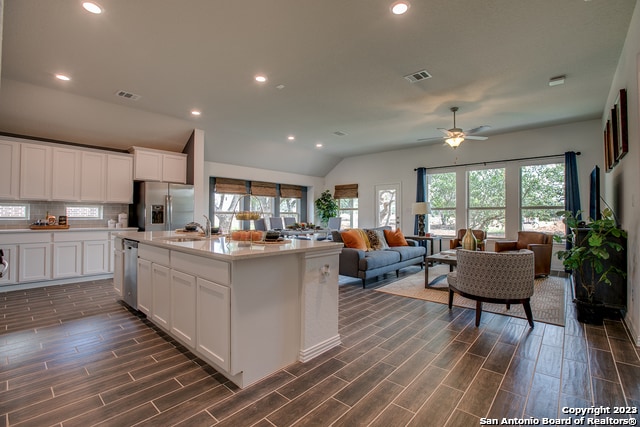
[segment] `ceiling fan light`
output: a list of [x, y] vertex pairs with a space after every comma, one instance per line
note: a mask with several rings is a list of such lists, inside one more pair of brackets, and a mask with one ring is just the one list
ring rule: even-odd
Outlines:
[[456, 137], [451, 137], [446, 139], [445, 142], [451, 147], [455, 149], [456, 148], [464, 141], [464, 137], [460, 136], [454, 136]]

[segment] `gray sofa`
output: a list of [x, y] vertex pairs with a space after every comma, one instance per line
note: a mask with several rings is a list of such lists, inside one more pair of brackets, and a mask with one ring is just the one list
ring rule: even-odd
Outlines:
[[[363, 289], [366, 285], [366, 280], [395, 270], [397, 277], [400, 269], [408, 266], [417, 264], [424, 265], [424, 258], [426, 254], [426, 248], [418, 245], [418, 242], [410, 239], [406, 239], [409, 246], [402, 246], [390, 247], [378, 250], [365, 251], [352, 248], [343, 248], [339, 258], [339, 274], [362, 279]], [[333, 242], [343, 242], [339, 231], [332, 231]], [[372, 230], [377, 230], [390, 229], [390, 227], [380, 227]]]

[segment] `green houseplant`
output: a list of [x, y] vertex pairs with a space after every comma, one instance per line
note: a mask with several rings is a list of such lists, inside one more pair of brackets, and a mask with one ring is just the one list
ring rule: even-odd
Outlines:
[[329, 190], [325, 190], [315, 202], [315, 208], [317, 212], [320, 217], [322, 225], [326, 227], [328, 222], [329, 218], [337, 216], [338, 212], [339, 206], [338, 202], [334, 199]]
[[[556, 236], [557, 241], [564, 239], [571, 241], [573, 246], [569, 249], [558, 251], [557, 256], [562, 262], [565, 268], [572, 271], [575, 284], [583, 288], [586, 298], [576, 298], [575, 302], [578, 309], [578, 320], [588, 323], [601, 323], [604, 304], [595, 298], [598, 287], [612, 284], [611, 277], [616, 274], [622, 278], [626, 277], [626, 272], [609, 261], [612, 253], [624, 251], [624, 246], [620, 243], [620, 239], [626, 239], [628, 233], [618, 227], [611, 210], [607, 208], [603, 212], [600, 219], [592, 220], [586, 225], [579, 219], [571, 211], [562, 211], [557, 214], [564, 217], [563, 222], [573, 231], [564, 237]], [[578, 233], [579, 228], [587, 232]]]

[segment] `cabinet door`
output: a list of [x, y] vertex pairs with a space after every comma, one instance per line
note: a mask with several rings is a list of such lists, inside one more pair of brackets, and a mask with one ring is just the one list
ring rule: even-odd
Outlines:
[[51, 182], [52, 188], [52, 200], [58, 200], [76, 201], [80, 200], [80, 171], [81, 151], [67, 148], [60, 148], [54, 147], [52, 150], [52, 178]]
[[149, 261], [138, 257], [137, 264], [137, 286], [138, 306], [138, 310], [144, 313], [148, 316], [151, 316], [153, 304], [153, 298], [152, 275], [151, 271], [152, 263]]
[[17, 282], [18, 273], [17, 268], [17, 262], [18, 254], [16, 245], [0, 245], [0, 249], [2, 249], [4, 254], [3, 257], [7, 264], [7, 269], [2, 273], [2, 277], [0, 277], [0, 286], [5, 285], [12, 284]]
[[20, 198], [25, 199], [50, 200], [51, 196], [51, 186], [52, 154], [51, 147], [32, 144], [21, 144], [20, 165]]
[[88, 152], [82, 152], [81, 161], [81, 183], [80, 196], [82, 201], [87, 201], [104, 202], [106, 189], [105, 185], [106, 175], [106, 155], [101, 153]]
[[157, 152], [141, 150], [136, 150], [134, 156], [134, 180], [153, 181], [162, 181], [162, 154]]
[[19, 282], [51, 280], [51, 243], [31, 243], [29, 244], [19, 244], [19, 261], [18, 278]]
[[230, 337], [231, 333], [230, 312], [230, 288], [201, 278], [197, 278], [197, 293], [196, 297], [197, 305], [196, 311], [197, 321], [196, 325], [197, 335], [197, 350], [201, 356], [225, 370], [230, 370]]
[[196, 334], [196, 277], [176, 270], [171, 270], [171, 300], [172, 304], [171, 321], [171, 331], [178, 339], [191, 348], [195, 348]]
[[152, 263], [151, 271], [153, 291], [153, 302], [152, 321], [157, 325], [168, 331], [170, 330], [171, 320], [171, 289], [170, 270], [169, 268], [158, 264]]
[[81, 264], [82, 256], [82, 246], [81, 242], [62, 242], [53, 244], [53, 279], [81, 276], [82, 272]]
[[128, 203], [132, 203], [133, 199], [133, 161], [132, 157], [109, 155], [107, 157], [107, 202]]
[[186, 183], [187, 157], [182, 155], [163, 154], [163, 165], [162, 169], [163, 175], [163, 181], [175, 183]]
[[109, 272], [109, 240], [104, 240], [102, 241], [87, 241], [83, 242], [83, 274], [85, 275], [104, 274]]
[[119, 298], [122, 298], [123, 294], [124, 270], [124, 260], [123, 251], [119, 250], [114, 250], [113, 255], [114, 267], [113, 272], [114, 276], [113, 277], [114, 289]]
[[20, 144], [16, 142], [0, 140], [0, 199], [16, 199], [19, 197], [20, 163]]

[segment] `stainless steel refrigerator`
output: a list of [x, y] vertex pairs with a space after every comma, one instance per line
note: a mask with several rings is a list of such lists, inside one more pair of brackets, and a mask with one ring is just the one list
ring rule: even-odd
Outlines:
[[194, 221], [194, 189], [192, 185], [175, 184], [155, 182], [135, 182], [134, 189], [134, 201], [129, 210], [129, 225], [138, 227], [142, 231], [173, 231], [184, 228], [187, 223]]

